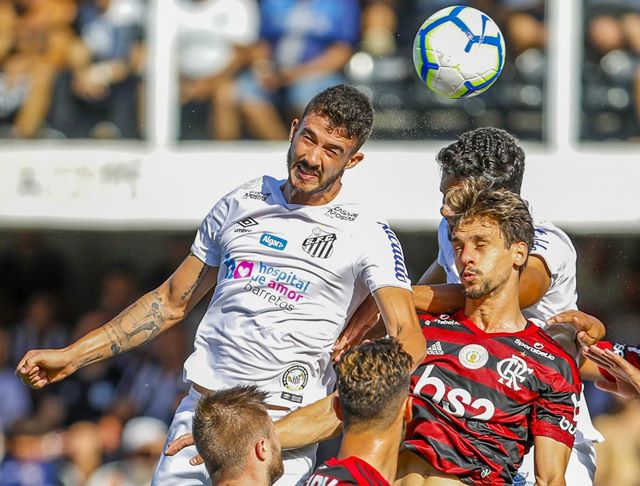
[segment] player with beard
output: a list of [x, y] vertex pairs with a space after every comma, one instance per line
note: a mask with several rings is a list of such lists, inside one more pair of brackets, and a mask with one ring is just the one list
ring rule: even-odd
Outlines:
[[[604, 337], [604, 327], [600, 321], [577, 310], [576, 273], [576, 252], [570, 238], [550, 221], [534, 220], [534, 241], [528, 263], [521, 273], [519, 292], [520, 305], [524, 316], [545, 328], [548, 323], [565, 323], [576, 326], [579, 339], [589, 345]], [[502, 188], [519, 195], [523, 180], [525, 165], [525, 153], [514, 136], [502, 129], [483, 127], [462, 134], [457, 140], [440, 150], [436, 157], [441, 173], [440, 189], [443, 195], [464, 181], [473, 178], [479, 179], [495, 188]], [[414, 299], [418, 312], [450, 312], [460, 309], [464, 304], [464, 296], [455, 262], [455, 254], [449, 236], [450, 227], [444, 216], [438, 228], [438, 257], [414, 288]], [[567, 483], [587, 486], [593, 483], [595, 471], [595, 455], [593, 443], [603, 440], [602, 435], [593, 427], [586, 402], [581, 393], [576, 439], [567, 471]], [[345, 341], [358, 342], [368, 322], [375, 322], [377, 310], [373, 304], [367, 302], [356, 314], [336, 348], [340, 349]], [[535, 480], [532, 450], [525, 459], [517, 482], [518, 486], [533, 486]], [[565, 329], [555, 329], [549, 326], [548, 332], [563, 342], [578, 357], [579, 346], [564, 334]]]
[[[512, 485], [525, 453], [535, 444], [535, 473], [538, 483], [550, 486], [565, 485], [565, 471], [574, 439], [577, 402], [581, 384], [575, 361], [545, 331], [522, 315], [518, 299], [520, 273], [526, 265], [534, 232], [527, 206], [520, 197], [504, 189], [494, 190], [466, 181], [446, 195], [444, 208], [450, 220], [455, 259], [465, 293], [465, 308], [453, 315], [419, 315], [427, 345], [427, 356], [411, 377], [410, 393], [413, 403], [413, 414], [399, 458], [396, 484], [434, 486], [455, 484]], [[299, 446], [326, 438], [338, 430], [339, 422], [326, 399], [294, 412], [275, 425], [283, 448]]]
[[196, 447], [210, 475], [213, 485], [220, 486], [242, 485], [271, 486], [284, 473], [280, 445], [264, 401], [267, 394], [250, 385], [220, 390], [204, 395], [197, 403], [193, 420], [193, 433]]
[[[215, 292], [195, 335], [194, 352], [184, 364], [184, 379], [192, 385], [189, 394], [178, 407], [168, 435], [168, 442], [190, 432], [195, 404], [205, 392], [251, 383], [267, 392], [266, 404], [273, 418], [326, 396], [335, 382], [330, 355], [335, 340], [358, 305], [371, 293], [375, 299], [391, 336], [396, 336], [417, 365], [425, 354], [424, 341], [413, 306], [410, 282], [399, 240], [382, 218], [343, 196], [341, 177], [345, 170], [355, 167], [365, 158], [360, 149], [369, 136], [373, 122], [373, 111], [369, 100], [355, 88], [339, 85], [319, 93], [307, 106], [301, 119], [292, 120], [287, 161], [288, 178], [281, 181], [266, 175], [238, 187], [216, 203], [199, 228], [189, 256], [165, 283], [146, 295], [109, 322], [62, 350], [30, 350], [17, 365], [17, 374], [35, 389], [60, 380], [83, 366], [124, 352], [145, 343], [180, 322], [194, 305], [215, 285]], [[152, 483], [159, 486], [200, 486], [209, 482], [205, 466], [191, 467], [192, 447], [173, 456], [162, 455]], [[298, 485], [310, 472], [314, 459], [314, 448], [284, 453], [285, 472], [278, 485]]]

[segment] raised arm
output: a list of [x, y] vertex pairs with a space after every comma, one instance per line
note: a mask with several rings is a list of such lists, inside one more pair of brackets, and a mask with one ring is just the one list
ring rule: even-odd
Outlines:
[[414, 369], [420, 364], [426, 354], [426, 342], [418, 321], [411, 291], [397, 287], [382, 287], [373, 293], [376, 302], [387, 330], [388, 336], [395, 337], [402, 343], [404, 350], [412, 356]]
[[565, 474], [571, 450], [568, 446], [551, 438], [544, 436], [536, 436], [534, 439], [534, 461], [536, 481], [536, 486], [566, 486]]
[[434, 314], [451, 313], [464, 308], [465, 298], [463, 289], [461, 284], [437, 284], [435, 285], [415, 285], [412, 287], [413, 291], [413, 298], [416, 311]]
[[16, 374], [27, 384], [36, 389], [63, 379], [82, 367], [127, 351], [146, 343], [181, 321], [203, 296], [215, 285], [218, 269], [207, 265], [193, 255], [189, 255], [167, 281], [132, 304], [115, 318], [79, 339], [68, 347], [61, 349], [32, 350], [26, 353], [17, 366]]
[[342, 428], [342, 423], [336, 415], [332, 405], [336, 392], [311, 404], [293, 411], [274, 424], [283, 449], [294, 449], [313, 444], [337, 436]]

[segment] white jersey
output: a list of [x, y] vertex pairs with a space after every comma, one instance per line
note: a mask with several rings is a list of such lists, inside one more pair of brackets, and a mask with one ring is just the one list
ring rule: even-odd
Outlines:
[[210, 389], [218, 389], [246, 383], [255, 384], [269, 393], [268, 403], [294, 408], [311, 403], [327, 395], [335, 381], [329, 352], [351, 315], [368, 294], [382, 287], [389, 286], [412, 289], [398, 239], [386, 223], [367, 214], [361, 206], [341, 200], [340, 195], [328, 205], [315, 206], [288, 204], [281, 191], [284, 182], [265, 176], [240, 187], [220, 200], [202, 222], [192, 247], [192, 253], [208, 265], [219, 268], [217, 286], [207, 311], [199, 325], [195, 339], [195, 350], [185, 363], [185, 379]]
[[[534, 221], [534, 245], [530, 254], [539, 256], [545, 263], [551, 276], [551, 284], [545, 295], [536, 303], [522, 311], [524, 316], [539, 325], [543, 325], [547, 319], [564, 311], [577, 309], [576, 272], [576, 264], [577, 256], [576, 251], [569, 237], [560, 229], [550, 222], [546, 221]], [[455, 258], [454, 251], [449, 238], [449, 229], [447, 221], [444, 217], [440, 223], [438, 230], [438, 243], [439, 247], [437, 263], [445, 270], [447, 277], [447, 283], [460, 283], [459, 273], [455, 265]], [[602, 435], [593, 427], [583, 392], [580, 398], [577, 424], [576, 443], [591, 442], [599, 442], [603, 440]]]

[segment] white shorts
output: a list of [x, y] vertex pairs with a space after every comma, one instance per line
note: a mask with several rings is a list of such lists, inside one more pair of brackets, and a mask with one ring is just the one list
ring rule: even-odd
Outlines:
[[[174, 456], [162, 455], [156, 468], [151, 486], [207, 486], [211, 484], [209, 476], [204, 465], [192, 466], [188, 461], [198, 453], [194, 445], [185, 448]], [[316, 445], [305, 448], [289, 451], [283, 451], [283, 458], [285, 473], [275, 484], [275, 486], [296, 486], [304, 484], [313, 469], [315, 458]], [[170, 427], [165, 445], [165, 450], [169, 443], [182, 435], [191, 431], [195, 405], [201, 397], [200, 393], [191, 388], [188, 395], [180, 403]]]
[[[575, 444], [571, 452], [565, 476], [566, 486], [593, 486], [596, 465], [595, 464], [595, 450], [592, 442], [584, 442], [579, 444]], [[523, 462], [513, 483], [513, 486], [535, 486], [534, 459], [534, 448], [531, 448], [528, 454], [524, 457]]]

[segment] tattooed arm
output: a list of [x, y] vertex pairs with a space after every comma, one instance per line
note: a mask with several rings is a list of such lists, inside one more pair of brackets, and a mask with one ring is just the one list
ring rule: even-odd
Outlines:
[[143, 296], [110, 321], [63, 349], [33, 350], [26, 353], [17, 366], [16, 372], [23, 382], [34, 388], [41, 388], [46, 385], [63, 379], [85, 365], [114, 356], [146, 343], [181, 321], [199, 300], [215, 285], [218, 268], [210, 267], [193, 255], [189, 255], [178, 268], [171, 277], [156, 289]]

